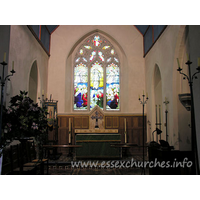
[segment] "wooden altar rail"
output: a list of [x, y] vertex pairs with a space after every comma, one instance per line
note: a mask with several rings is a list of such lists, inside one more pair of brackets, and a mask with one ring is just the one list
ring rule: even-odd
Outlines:
[[[132, 148], [130, 148], [129, 152], [131, 155], [138, 154], [142, 154], [142, 150], [141, 146], [143, 145], [143, 122], [142, 115], [123, 115], [117, 114], [113, 115], [109, 114], [105, 114], [104, 119], [104, 128], [107, 129], [118, 129], [118, 133], [121, 134], [121, 143], [124, 143], [124, 128], [125, 130], [124, 118], [126, 118], [127, 140], [128, 143], [133, 143], [138, 145], [138, 147]], [[69, 118], [71, 118], [72, 138], [72, 144], [75, 144], [75, 129], [89, 129], [89, 114], [87, 115], [73, 114], [75, 115], [58, 115], [58, 145], [67, 144], [69, 143], [69, 134], [68, 136], [69, 128]], [[52, 131], [49, 135], [49, 140], [53, 139], [53, 135], [55, 133]], [[145, 128], [145, 143], [147, 138], [146, 133], [146, 125]], [[61, 148], [57, 148], [59, 152], [64, 152]], [[146, 115], [145, 117], [145, 126], [146, 124]]]

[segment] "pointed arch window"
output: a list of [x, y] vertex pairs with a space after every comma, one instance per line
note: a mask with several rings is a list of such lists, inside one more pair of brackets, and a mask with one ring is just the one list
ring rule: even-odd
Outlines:
[[97, 105], [104, 110], [120, 110], [120, 62], [117, 54], [114, 47], [112, 45], [108, 40], [99, 34], [95, 34], [86, 39], [76, 52], [74, 60], [74, 110], [91, 110]]

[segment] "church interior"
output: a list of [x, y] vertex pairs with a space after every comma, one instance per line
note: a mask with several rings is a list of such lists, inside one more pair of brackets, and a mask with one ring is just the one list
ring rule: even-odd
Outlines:
[[[1, 162], [1, 175], [43, 174], [54, 175], [199, 175], [200, 143], [200, 111], [200, 86], [200, 26], [196, 25], [0, 25], [0, 49], [1, 113], [1, 133], [0, 138], [2, 151]], [[34, 108], [28, 108], [26, 112], [46, 110], [46, 127], [45, 131], [40, 130], [41, 119], [33, 116], [16, 114], [21, 124], [17, 125], [16, 121], [11, 119], [25, 103], [27, 99]], [[33, 121], [30, 127], [25, 125], [30, 117]], [[7, 144], [6, 137], [12, 136], [12, 142]], [[21, 134], [19, 129], [26, 130], [27, 135]], [[45, 139], [41, 136], [38, 132], [43, 133]]]

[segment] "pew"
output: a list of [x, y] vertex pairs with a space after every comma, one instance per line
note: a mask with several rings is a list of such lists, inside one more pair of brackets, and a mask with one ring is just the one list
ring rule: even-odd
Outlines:
[[47, 165], [47, 175], [48, 173], [48, 159], [41, 159], [43, 160], [36, 159], [36, 154], [34, 142], [27, 142], [26, 145], [25, 150], [24, 147], [23, 149], [21, 144], [13, 145], [8, 148], [7, 149], [4, 154], [3, 159], [2, 174], [7, 175], [32, 175], [37, 174], [38, 167], [40, 170], [40, 174], [44, 174], [44, 164], [46, 161]]

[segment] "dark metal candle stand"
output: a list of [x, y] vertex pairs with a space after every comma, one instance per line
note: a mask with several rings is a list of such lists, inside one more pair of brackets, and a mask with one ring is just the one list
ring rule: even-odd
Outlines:
[[[178, 65], [178, 67], [177, 71], [184, 76], [183, 79], [185, 79], [187, 78], [190, 88], [191, 100], [191, 128], [192, 136], [191, 134], [192, 144], [192, 152], [194, 157], [193, 164], [193, 169], [195, 174], [199, 174], [199, 163], [198, 158], [197, 141], [196, 133], [195, 116], [194, 109], [193, 92], [193, 81], [194, 77], [196, 80], [197, 78], [196, 74], [200, 73], [200, 66], [199, 66], [196, 68], [197, 72], [195, 72], [192, 76], [191, 74], [191, 70], [190, 66], [192, 63], [189, 59], [188, 60], [185, 64], [188, 65], [188, 69], [189, 75], [184, 74], [186, 73], [180, 72], [183, 70]], [[178, 64], [179, 65], [179, 62]]]
[[166, 121], [166, 125], [165, 123], [166, 127], [166, 140], [168, 143], [168, 131], [167, 127], [168, 129], [167, 115], [168, 115], [167, 104], [169, 104], [169, 101], [166, 100], [163, 102], [166, 106], [165, 115]]
[[148, 98], [147, 96], [145, 101], [145, 96], [143, 93], [142, 98], [143, 98], [142, 101], [139, 97], [139, 100], [143, 107], [143, 166], [141, 174], [144, 174], [145, 176], [145, 169], [144, 162], [145, 158], [144, 151], [145, 146], [144, 135], [145, 134], [144, 131], [144, 125], [145, 127], [144, 120], [144, 107], [146, 103], [147, 105]]
[[2, 76], [0, 76], [1, 86], [1, 104], [0, 119], [0, 140], [1, 142], [2, 132], [2, 122], [3, 106], [4, 92], [4, 88], [6, 81], [6, 80], [10, 81], [9, 77], [10, 77], [11, 75], [12, 77], [15, 72], [13, 68], [10, 72], [13, 74], [7, 75], [8, 76], [4, 77], [5, 66], [8, 64], [4, 61], [0, 63], [3, 67], [2, 72]]
[[[157, 143], [158, 141], [158, 135], [159, 135], [157, 130], [159, 130], [160, 132], [161, 128], [161, 124], [162, 126], [161, 119], [161, 113], [160, 104], [159, 107], [159, 123], [157, 120], [157, 105], [154, 107], [156, 107], [156, 111], [155, 109], [156, 115], [156, 121], [155, 126], [156, 124], [156, 129], [153, 133], [156, 131], [157, 131], [156, 140]], [[160, 136], [160, 141], [161, 139], [161, 134]], [[159, 129], [158, 127], [159, 125]], [[154, 140], [154, 139], [153, 138], [153, 140]]]
[[[3, 67], [2, 71], [2, 75], [0, 76], [1, 90], [1, 101], [0, 116], [0, 141], [1, 143], [2, 131], [2, 121], [3, 109], [4, 93], [4, 88], [6, 81], [6, 80], [10, 81], [9, 77], [10, 77], [11, 75], [12, 77], [15, 72], [13, 68], [10, 72], [11, 72], [11, 74], [6, 76], [7, 77], [4, 77], [5, 67], [8, 64], [4, 61], [0, 63]], [[0, 173], [1, 171], [1, 167], [3, 166], [0, 166]], [[1, 156], [0, 158], [1, 160]]]

